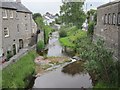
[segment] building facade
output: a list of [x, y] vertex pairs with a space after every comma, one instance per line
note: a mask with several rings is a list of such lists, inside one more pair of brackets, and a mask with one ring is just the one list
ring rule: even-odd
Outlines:
[[106, 4], [99, 7], [98, 6], [97, 13], [97, 24], [94, 31], [94, 41], [98, 40], [99, 38], [105, 41], [105, 46], [113, 51], [114, 51], [114, 55], [116, 59], [118, 59], [119, 47], [119, 41], [118, 43], [119, 38], [120, 34], [119, 36], [120, 26], [120, 1], [113, 1], [115, 2], [111, 2]]
[[3, 56], [7, 57], [8, 54], [11, 54], [12, 56], [19, 52], [19, 50], [23, 48], [28, 47], [31, 40], [31, 37], [34, 32], [33, 31], [32, 16], [32, 12], [27, 9], [23, 4], [21, 4], [20, 0], [16, 0], [16, 3], [15, 1], [13, 2], [2, 2], [2, 4], [0, 6], [1, 19], [0, 17], [1, 20], [0, 25], [1, 25], [0, 28], [0, 55]]

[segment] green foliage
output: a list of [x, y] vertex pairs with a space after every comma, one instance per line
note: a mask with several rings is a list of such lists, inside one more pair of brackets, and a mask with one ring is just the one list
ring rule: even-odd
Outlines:
[[67, 37], [63, 38], [60, 38], [60, 42], [63, 46], [68, 47], [74, 47], [75, 46], [71, 41], [70, 43], [70, 39]]
[[100, 80], [104, 83], [108, 84], [109, 87], [113, 87], [117, 86], [118, 75], [117, 72], [118, 74], [116, 67], [116, 61], [115, 63], [112, 57], [113, 52], [112, 54], [112, 52], [103, 47], [103, 41], [99, 40], [97, 44], [93, 44], [90, 40], [89, 38], [84, 38], [83, 40], [83, 38], [79, 40], [79, 43], [77, 43], [77, 47], [78, 47], [77, 51], [79, 54], [79, 56], [85, 60], [87, 60], [85, 64], [86, 69], [91, 73], [94, 75], [96, 76], [94, 76], [95, 80]]
[[43, 22], [43, 18], [42, 17], [38, 17], [34, 19], [36, 20], [35, 21], [39, 29], [44, 29], [45, 25]]
[[94, 33], [94, 26], [95, 26], [94, 22], [90, 22], [88, 26], [88, 32], [87, 30], [88, 35], [93, 35]]
[[37, 17], [41, 17], [43, 16], [39, 13], [34, 13], [33, 16], [34, 21]]
[[39, 52], [44, 49], [45, 46], [43, 41], [41, 39], [37, 44], [37, 52]]
[[68, 3], [63, 3], [63, 4], [60, 8], [60, 12], [61, 16], [60, 17], [62, 21], [62, 23], [68, 24], [71, 23], [77, 27], [77, 28], [81, 28], [84, 21], [85, 21], [85, 17], [86, 17], [84, 12], [82, 8], [84, 3], [82, 2], [66, 2]]
[[49, 40], [49, 36], [50, 34], [53, 30], [50, 26], [46, 25], [44, 28], [44, 40], [45, 44], [47, 44]]
[[9, 65], [9, 66], [2, 70], [2, 87], [5, 88], [25, 88], [28, 83], [28, 82], [25, 81], [25, 78], [28, 77], [28, 76], [33, 74], [35, 70], [35, 67], [34, 60], [37, 55], [35, 51], [30, 51], [30, 52], [21, 58], [20, 57], [20, 61], [19, 59], [16, 63]]
[[62, 31], [63, 29], [66, 34], [66, 37], [60, 37], [60, 41], [62, 45], [66, 47], [70, 47], [74, 49], [76, 48], [76, 43], [79, 43], [77, 42], [79, 38], [82, 38], [87, 36], [86, 32], [76, 28], [75, 26], [71, 27], [62, 27], [61, 30]]
[[91, 17], [93, 17], [93, 19], [92, 23], [93, 21], [96, 25], [97, 21], [97, 10], [91, 9], [87, 12], [87, 19], [89, 24], [91, 21]]
[[67, 36], [67, 32], [64, 30], [60, 30], [59, 34], [60, 38], [65, 37]]
[[42, 14], [37, 13], [36, 12], [33, 16], [36, 23], [37, 23], [38, 29], [44, 30], [44, 43], [47, 44], [49, 39], [49, 35], [52, 31], [52, 28], [49, 26], [44, 24], [43, 19], [41, 15]]

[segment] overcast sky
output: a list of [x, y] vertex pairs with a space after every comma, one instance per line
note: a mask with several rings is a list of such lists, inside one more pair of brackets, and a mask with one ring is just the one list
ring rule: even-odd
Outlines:
[[[59, 12], [60, 8], [60, 7], [62, 4], [62, 0], [21, 0], [24, 5], [28, 8], [34, 13], [39, 12], [37, 13], [46, 14], [44, 13], [49, 12], [55, 14]], [[112, 0], [86, 0], [87, 4], [87, 10], [89, 10], [91, 8], [95, 8], [101, 5], [110, 1], [114, 1]], [[85, 11], [86, 10], [86, 6], [84, 6]], [[92, 7], [91, 5], [92, 3]]]

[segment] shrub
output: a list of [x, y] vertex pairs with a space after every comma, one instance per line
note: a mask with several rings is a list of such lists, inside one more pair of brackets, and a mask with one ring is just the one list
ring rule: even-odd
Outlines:
[[115, 63], [112, 57], [113, 53], [105, 48], [103, 46], [103, 41], [99, 40], [97, 44], [92, 43], [89, 38], [83, 38], [85, 39], [80, 39], [77, 47], [80, 47], [78, 48], [79, 56], [85, 60], [86, 60], [85, 67], [88, 71], [94, 75], [95, 75], [96, 80], [101, 81], [104, 83], [106, 83], [109, 87], [113, 87], [117, 86], [118, 74], [116, 66], [116, 61]]
[[90, 22], [88, 26], [88, 32], [87, 30], [88, 34], [89, 35], [93, 35], [94, 30], [94, 26], [95, 26], [94, 22]]
[[44, 49], [45, 46], [43, 41], [41, 39], [37, 44], [37, 52], [39, 52]]
[[66, 37], [67, 36], [67, 32], [64, 30], [60, 30], [59, 35], [61, 38], [64, 37]]

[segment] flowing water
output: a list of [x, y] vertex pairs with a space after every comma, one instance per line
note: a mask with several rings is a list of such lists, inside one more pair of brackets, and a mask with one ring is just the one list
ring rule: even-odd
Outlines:
[[59, 33], [57, 32], [53, 32], [52, 35], [49, 40], [48, 51], [47, 57], [48, 56], [63, 56], [62, 51], [62, 47], [59, 42]]
[[[48, 72], [39, 77], [36, 78], [33, 88], [91, 88], [92, 86], [92, 81], [90, 76], [89, 73], [87, 73], [84, 69], [82, 65], [83, 65], [83, 62], [79, 61], [75, 61], [77, 62], [70, 63], [66, 65], [62, 66], [58, 68]], [[58, 32], [54, 32], [51, 37], [49, 41], [48, 57], [49, 56], [65, 56], [62, 53], [62, 47], [60, 46], [59, 39], [58, 41], [59, 36]]]

